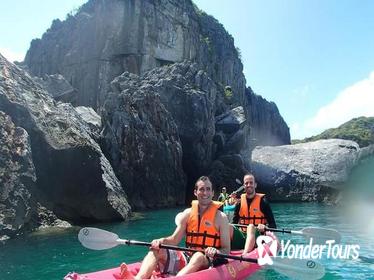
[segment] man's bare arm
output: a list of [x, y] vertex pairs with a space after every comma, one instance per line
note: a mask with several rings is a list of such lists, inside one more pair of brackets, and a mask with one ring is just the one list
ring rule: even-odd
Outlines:
[[219, 211], [218, 211], [216, 216], [217, 220], [217, 224], [219, 224], [220, 236], [221, 248], [219, 249], [220, 253], [227, 254], [229, 254], [231, 250], [230, 236], [230, 232], [229, 223], [227, 216], [223, 212]]
[[178, 245], [182, 239], [185, 235], [187, 223], [191, 208], [188, 208], [181, 212], [176, 220], [177, 224], [177, 226], [173, 234], [167, 237], [162, 238], [153, 240], [151, 248], [152, 246], [155, 250], [160, 245], [158, 244], [173, 245]]

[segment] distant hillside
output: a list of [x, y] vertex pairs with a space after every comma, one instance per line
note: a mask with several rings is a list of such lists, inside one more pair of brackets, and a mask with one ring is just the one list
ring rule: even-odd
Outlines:
[[336, 128], [329, 129], [318, 135], [306, 138], [302, 140], [292, 140], [292, 144], [302, 143], [314, 141], [322, 139], [327, 139], [336, 138], [350, 140], [354, 141], [358, 143], [360, 147], [364, 147], [374, 143], [374, 117], [358, 117], [360, 118], [355, 118], [347, 122]]

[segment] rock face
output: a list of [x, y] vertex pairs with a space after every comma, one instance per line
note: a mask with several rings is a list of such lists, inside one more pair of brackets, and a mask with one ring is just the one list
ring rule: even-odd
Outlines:
[[37, 76], [60, 74], [78, 91], [76, 104], [92, 107], [96, 110], [102, 106], [111, 81], [125, 71], [140, 75], [154, 68], [187, 60], [197, 63], [197, 69], [202, 69], [210, 79], [210, 83], [203, 85], [202, 90], [216, 95], [214, 106], [214, 116], [223, 114], [226, 110], [222, 91], [226, 85], [230, 85], [233, 92], [233, 104], [243, 107], [248, 123], [252, 130], [252, 148], [256, 145], [277, 145], [290, 143], [289, 129], [279, 113], [276, 105], [254, 94], [250, 88], [245, 89], [245, 79], [242, 72], [243, 68], [233, 39], [218, 21], [195, 7], [190, 0], [135, 1], [101, 0], [91, 0], [80, 8], [76, 16], [69, 16], [66, 21], [55, 20], [41, 39], [33, 40], [24, 62], [31, 73]]
[[224, 86], [228, 84], [233, 88], [234, 99], [244, 101], [245, 78], [242, 72], [243, 68], [234, 45], [234, 40], [215, 19], [200, 11], [196, 10], [190, 0], [167, 0], [155, 1], [151, 0], [137, 1], [128, 0], [124, 1], [114, 0], [91, 0], [82, 6], [75, 16], [70, 16], [63, 22], [56, 20], [41, 39], [33, 40], [25, 59], [25, 63], [32, 74], [38, 76], [58, 73], [63, 75], [79, 93], [77, 104], [97, 108], [101, 107], [108, 91], [110, 82], [116, 77], [125, 71], [137, 74], [142, 74], [153, 68], [185, 60], [189, 60], [198, 63], [200, 69], [205, 69], [214, 81]]
[[34, 77], [34, 80], [40, 84], [56, 101], [60, 101], [73, 104], [74, 105], [76, 104], [77, 94], [77, 92], [61, 74], [54, 74], [52, 75], [45, 75], [41, 78], [37, 77]]
[[109, 154], [113, 166], [121, 181], [126, 183], [126, 191], [134, 208], [139, 209], [161, 207], [169, 207], [184, 204], [185, 196], [185, 177], [182, 166], [182, 146], [178, 134], [178, 130], [173, 118], [162, 103], [156, 87], [132, 74], [126, 72], [112, 82], [112, 91], [108, 95], [104, 106], [103, 115], [104, 128], [103, 132], [105, 151]]
[[89, 127], [91, 131], [91, 134], [95, 140], [99, 141], [101, 129], [102, 128], [101, 117], [91, 108], [89, 107], [79, 106], [74, 108], [76, 111], [82, 119], [86, 122]]
[[[125, 0], [90, 0], [80, 8], [76, 15], [71, 15], [64, 21], [55, 20], [41, 39], [33, 40], [24, 62], [32, 75], [38, 76], [60, 74], [77, 90], [77, 105], [90, 106], [103, 115], [105, 154], [109, 157], [125, 189], [133, 190], [142, 170], [146, 170], [149, 165], [146, 161], [139, 160], [125, 152], [121, 141], [127, 137], [121, 124], [114, 121], [118, 116], [109, 111], [114, 109], [118, 115], [125, 114], [128, 122], [135, 125], [133, 135], [139, 134], [138, 120], [129, 112], [115, 105], [113, 96], [106, 96], [115, 92], [123, 94], [128, 90], [131, 96], [136, 92], [136, 99], [126, 98], [130, 102], [149, 102], [148, 92], [158, 93], [160, 101], [176, 125], [179, 139], [183, 151], [182, 168], [174, 174], [187, 174], [187, 194], [191, 195], [194, 181], [203, 174], [210, 174], [215, 184], [231, 184], [235, 178], [241, 177], [244, 169], [249, 166], [251, 147], [249, 138], [258, 138], [257, 144], [290, 144], [289, 131], [275, 105], [255, 96], [251, 91], [246, 90], [242, 64], [233, 39], [219, 22], [194, 6], [191, 0], [145, 0], [141, 1]], [[167, 202], [156, 203], [140, 193], [132, 192], [134, 206], [139, 208], [163, 205]], [[168, 166], [175, 172], [179, 157], [172, 152]], [[165, 145], [154, 138], [151, 144], [162, 150]], [[225, 93], [226, 85], [232, 88], [232, 98], [228, 99]], [[212, 166], [220, 166], [220, 170], [224, 170], [225, 176], [220, 176]], [[122, 163], [133, 172], [131, 176], [121, 169]], [[125, 72], [137, 75], [123, 74], [111, 88], [110, 82]], [[150, 120], [150, 132], [157, 126], [157, 120]], [[165, 136], [157, 129], [151, 133], [154, 137]], [[234, 114], [236, 124], [224, 119]], [[166, 130], [166, 141], [170, 136], [172, 130]], [[141, 98], [142, 87], [148, 89]], [[133, 88], [132, 83], [139, 86], [138, 91]], [[177, 188], [184, 179], [178, 179]], [[164, 181], [169, 183], [173, 175]], [[131, 109], [139, 113], [142, 109]], [[122, 100], [118, 100], [118, 104], [124, 104]], [[179, 203], [179, 197], [174, 202]]]
[[347, 181], [350, 172], [360, 158], [360, 150], [358, 144], [352, 141], [336, 139], [331, 139], [301, 144], [280, 146], [274, 147], [256, 147], [252, 154], [252, 168], [261, 189], [270, 194], [271, 198], [275, 200], [306, 201], [320, 201], [326, 198], [337, 188]]
[[166, 67], [158, 68], [148, 72], [141, 77], [141, 87], [151, 85], [155, 91], [159, 94], [160, 99], [173, 118], [177, 126], [179, 135], [183, 148], [183, 168], [189, 178], [198, 178], [211, 162], [212, 158], [212, 142], [215, 131], [214, 118], [215, 104], [217, 96], [217, 90], [213, 82], [206, 73], [198, 69], [197, 64], [181, 63]]
[[246, 117], [242, 105], [232, 109], [221, 115], [216, 117], [216, 124], [215, 122], [216, 131], [215, 142], [217, 146], [216, 151], [218, 155], [223, 154], [239, 154], [243, 148], [246, 148], [246, 142], [248, 138], [250, 131]]
[[22, 128], [16, 127], [9, 116], [0, 111], [0, 239], [12, 236], [20, 232], [31, 223], [32, 215], [33, 217], [32, 208], [33, 204], [30, 191], [35, 188], [36, 177], [35, 170], [32, 160], [30, 142], [27, 132]]
[[260, 145], [263, 146], [274, 146], [279, 145], [290, 144], [290, 136], [289, 129], [286, 123], [281, 116], [275, 103], [266, 101], [263, 97], [256, 95], [250, 88], [246, 88], [246, 95], [248, 103], [248, 114], [249, 122], [251, 125], [250, 146], [253, 147]]
[[[88, 127], [71, 105], [56, 102], [36, 83], [23, 71], [0, 56], [0, 110], [10, 117], [16, 127], [21, 127], [29, 134], [32, 159], [32, 164], [27, 162], [27, 166], [35, 166], [27, 172], [30, 174], [27, 186], [22, 182], [35, 201], [53, 213], [58, 217], [72, 222], [89, 221], [107, 221], [125, 219], [128, 215], [130, 210], [125, 194], [108, 161], [103, 154], [99, 146], [90, 136]], [[22, 187], [21, 181], [13, 184]], [[34, 183], [35, 175], [37, 179]]]
[[[230, 171], [235, 170], [234, 174], [241, 172], [244, 168], [240, 153], [244, 145], [249, 132], [243, 108], [238, 107], [215, 119], [214, 114], [218, 94], [214, 83], [204, 71], [198, 69], [196, 63], [183, 62], [154, 69], [139, 76], [126, 72], [114, 80], [112, 84], [113, 90], [105, 104], [103, 112], [104, 135], [108, 153], [117, 174], [133, 174], [129, 180], [129, 175], [119, 175], [121, 181], [128, 183], [136, 178], [143, 177], [144, 170], [152, 170], [156, 173], [148, 172], [146, 176], [150, 175], [149, 179], [143, 179], [152, 181], [152, 187], [161, 190], [159, 195], [151, 193], [145, 204], [139, 196], [146, 197], [147, 191], [139, 193], [139, 190], [132, 190], [126, 193], [131, 193], [133, 206], [137, 207], [147, 205], [151, 208], [156, 202], [155, 197], [160, 205], [164, 205], [162, 194], [166, 193], [164, 184], [177, 186], [185, 184], [183, 173], [185, 172], [189, 180], [186, 188], [178, 186], [179, 194], [184, 193], [187, 201], [192, 198], [192, 190], [195, 180], [203, 174], [210, 174], [214, 183], [222, 183], [223, 177], [212, 170], [211, 165], [214, 160], [220, 161], [219, 165], [226, 169], [226, 174], [231, 176], [230, 182], [239, 176], [233, 175]], [[157, 152], [163, 145], [162, 140], [169, 146], [169, 142], [177, 144], [172, 150], [178, 151], [178, 153], [168, 151], [163, 148], [165, 155], [159, 155], [153, 160], [143, 160], [143, 153], [136, 153], [129, 155], [127, 150], [136, 150], [139, 143], [145, 142], [144, 146], [149, 147], [147, 154], [152, 153], [152, 147]], [[151, 100], [162, 114], [164, 120], [170, 124], [166, 126], [157, 117], [160, 113], [155, 113], [146, 100]], [[154, 134], [154, 128], [143, 131], [147, 125], [159, 127]], [[162, 177], [165, 181], [154, 182], [154, 176]], [[224, 163], [228, 164], [236, 162], [235, 167], [227, 168]], [[235, 154], [235, 160], [228, 160], [231, 154]], [[143, 116], [139, 119], [133, 117], [134, 112], [138, 115]], [[177, 196], [176, 201], [180, 203], [182, 196]], [[160, 131], [160, 127], [166, 127], [166, 131]], [[129, 139], [138, 139], [131, 143]], [[116, 143], [128, 143], [120, 146]], [[176, 202], [168, 201], [169, 205]], [[150, 184], [141, 183], [146, 186]], [[156, 139], [161, 137], [161, 141]]]

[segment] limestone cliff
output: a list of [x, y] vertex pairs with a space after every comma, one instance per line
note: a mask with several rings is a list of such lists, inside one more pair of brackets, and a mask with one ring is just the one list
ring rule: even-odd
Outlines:
[[136, 74], [141, 74], [153, 68], [185, 60], [197, 62], [200, 68], [206, 70], [216, 83], [222, 86], [230, 85], [233, 89], [235, 100], [244, 100], [245, 79], [242, 70], [242, 65], [235, 48], [233, 39], [215, 19], [196, 9], [190, 0], [125, 0], [90, 0], [80, 8], [75, 16], [69, 16], [65, 21], [55, 20], [41, 39], [33, 40], [25, 59], [25, 63], [32, 74], [37, 76], [60, 73], [79, 91], [77, 104], [97, 108], [101, 107], [111, 81], [125, 71]]
[[[130, 147], [135, 144], [148, 143], [157, 150], [164, 150], [168, 156], [168, 165], [177, 174], [186, 174], [187, 182], [181, 175], [175, 184], [187, 184], [186, 192], [188, 195], [195, 179], [202, 174], [211, 174], [215, 184], [235, 184], [234, 179], [241, 176], [245, 169], [249, 167], [252, 139], [257, 139], [256, 144], [290, 144], [289, 130], [279, 113], [275, 104], [262, 99], [246, 88], [243, 67], [232, 37], [217, 20], [201, 11], [189, 0], [90, 0], [79, 9], [75, 15], [69, 15], [65, 21], [56, 20], [40, 39], [33, 40], [25, 58], [24, 65], [32, 75], [44, 77], [61, 74], [76, 92], [66, 98], [73, 98], [74, 104], [93, 107], [103, 118], [103, 140], [104, 152], [109, 158], [123, 186], [128, 184], [134, 199], [133, 206], [141, 208], [151, 206], [152, 201], [139, 192], [134, 181], [149, 164], [140, 160], [140, 154], [131, 154], [122, 146], [123, 142]], [[149, 92], [160, 95], [153, 102], [167, 111], [161, 115], [167, 116], [168, 121], [176, 124], [176, 130], [158, 131], [161, 123], [139, 106], [150, 103]], [[139, 142], [132, 142], [124, 132], [139, 136], [142, 128], [134, 114], [146, 117], [149, 126], [147, 130], [155, 141], [139, 138]], [[182, 160], [182, 170], [177, 168], [181, 153], [175, 153], [175, 146], [164, 145], [175, 131], [178, 136], [174, 142], [181, 144]], [[158, 174], [165, 174], [159, 163], [164, 159], [158, 156], [158, 162], [151, 163], [160, 167]], [[135, 130], [126, 130], [122, 125], [127, 122]], [[123, 100], [136, 104], [136, 109], [125, 104]], [[231, 87], [230, 99], [226, 93], [225, 86]], [[179, 203], [181, 197], [177, 197], [171, 203]], [[133, 89], [132, 83], [138, 84], [140, 89]], [[128, 170], [123, 170], [122, 166], [129, 166]], [[116, 95], [123, 96], [118, 101]], [[164, 181], [169, 183], [170, 176]], [[167, 188], [167, 192], [175, 191]]]
[[233, 93], [233, 102], [244, 106], [249, 113], [254, 131], [252, 136], [261, 144], [286, 144], [290, 142], [288, 128], [281, 117], [274, 103], [270, 103], [258, 96], [254, 95], [250, 88], [246, 89], [242, 65], [232, 37], [217, 20], [198, 9], [188, 0], [131, 1], [109, 0], [91, 0], [80, 8], [75, 16], [68, 16], [65, 21], [55, 20], [50, 28], [45, 33], [42, 38], [33, 40], [24, 62], [33, 75], [40, 76], [62, 74], [78, 92], [76, 104], [98, 108], [102, 106], [111, 81], [125, 71], [140, 75], [153, 68], [186, 60], [198, 63], [196, 68], [204, 70], [216, 84], [217, 94], [214, 110], [215, 115], [223, 113], [226, 109], [223, 100], [223, 88], [227, 85], [231, 86]]

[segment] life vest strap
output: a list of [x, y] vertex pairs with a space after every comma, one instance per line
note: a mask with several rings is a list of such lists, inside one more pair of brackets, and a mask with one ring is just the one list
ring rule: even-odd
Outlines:
[[209, 246], [205, 246], [200, 244], [185, 242], [187, 248], [200, 248], [204, 249], [208, 247]]
[[258, 219], [262, 221], [266, 219], [264, 216], [257, 216], [259, 217], [255, 216], [251, 217], [239, 216], [239, 220], [248, 221], [250, 223], [251, 220], [256, 221], [254, 220], [258, 220]]
[[215, 234], [216, 235], [209, 234], [205, 232], [204, 233], [194, 232], [187, 232], [186, 235], [187, 238], [189, 236], [194, 237], [198, 237], [202, 236], [204, 239], [204, 235], [205, 236], [209, 238], [219, 239], [219, 235]]

